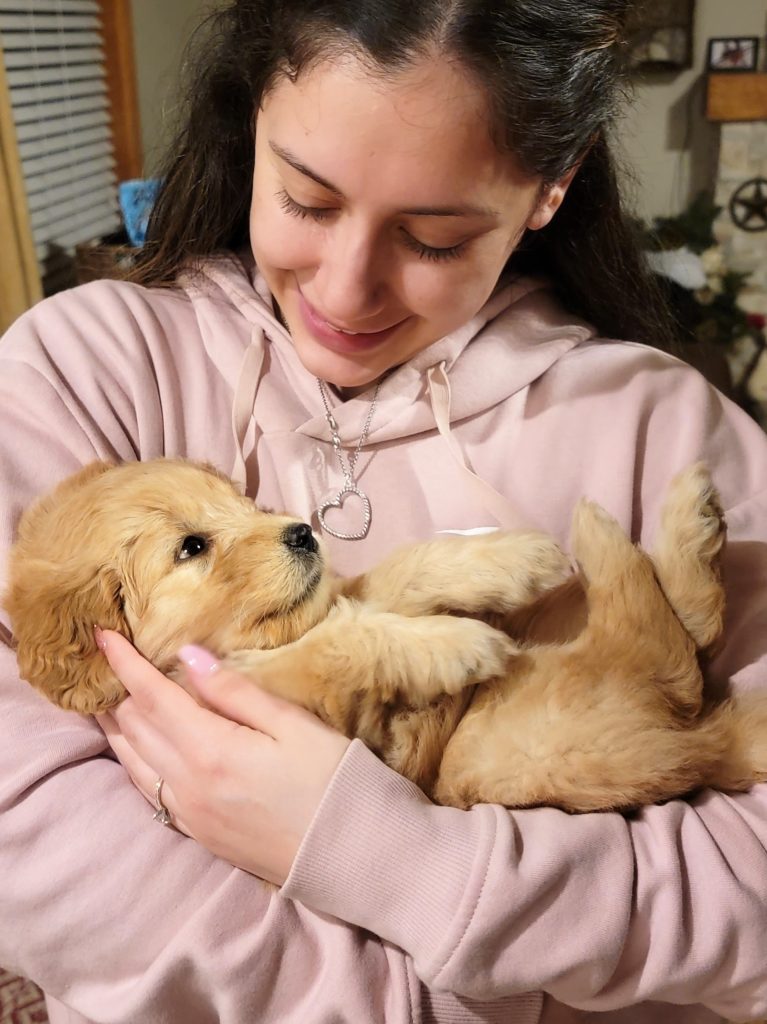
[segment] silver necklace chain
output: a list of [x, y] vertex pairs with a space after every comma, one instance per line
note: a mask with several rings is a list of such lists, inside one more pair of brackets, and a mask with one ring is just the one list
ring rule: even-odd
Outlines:
[[[355, 451], [346, 459], [343, 453], [342, 444], [338, 431], [338, 426], [331, 411], [323, 381], [317, 377], [318, 385], [331, 435], [332, 444], [344, 478], [344, 485], [334, 497], [322, 503], [317, 511], [319, 523], [324, 531], [338, 539], [351, 540], [362, 539], [367, 535], [372, 517], [370, 500], [354, 481], [354, 471], [362, 448], [368, 436], [382, 381], [378, 383], [361, 433]], [[363, 523], [360, 529], [355, 532], [346, 533], [336, 530], [328, 525], [325, 515], [332, 509], [341, 509], [348, 496], [353, 496], [361, 502]]]

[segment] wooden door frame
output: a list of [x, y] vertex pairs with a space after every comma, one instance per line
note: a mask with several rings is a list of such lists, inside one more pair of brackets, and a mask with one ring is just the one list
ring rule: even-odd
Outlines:
[[112, 124], [112, 133], [116, 162], [116, 172], [118, 181], [142, 177], [143, 159], [137, 89], [133, 25], [130, 0], [98, 0], [105, 48], [105, 66]]

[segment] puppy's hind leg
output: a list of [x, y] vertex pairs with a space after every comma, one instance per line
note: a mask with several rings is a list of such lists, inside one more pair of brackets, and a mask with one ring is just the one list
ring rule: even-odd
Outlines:
[[599, 651], [603, 666], [621, 666], [635, 677], [647, 680], [648, 695], [652, 687], [661, 691], [664, 700], [681, 720], [688, 721], [700, 713], [703, 697], [703, 681], [695, 655], [694, 642], [679, 620], [659, 583], [650, 557], [630, 540], [615, 519], [593, 502], [583, 500], [576, 506], [572, 530], [572, 550], [586, 583], [588, 616], [585, 638], [593, 653]]
[[726, 534], [725, 520], [718, 496], [706, 467], [698, 463], [682, 473], [673, 481], [662, 514], [661, 527], [653, 558], [657, 576], [671, 606], [699, 649], [710, 650], [722, 635], [725, 600], [720, 575], [720, 561]]
[[571, 530], [571, 547], [575, 560], [589, 590], [598, 587], [608, 589], [617, 588], [615, 593], [616, 599], [625, 585], [626, 577], [636, 573], [647, 561], [646, 557], [633, 543], [615, 519], [595, 502], [583, 498], [577, 504], [574, 511]]
[[729, 740], [724, 756], [717, 760], [705, 784], [715, 789], [735, 791], [748, 790], [754, 783], [767, 781], [767, 694], [758, 690], [738, 694], [714, 710], [708, 722], [703, 722], [702, 730], [714, 730], [724, 725]]

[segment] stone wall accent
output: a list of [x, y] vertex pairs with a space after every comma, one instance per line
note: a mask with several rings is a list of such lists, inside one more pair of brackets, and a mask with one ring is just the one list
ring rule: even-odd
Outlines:
[[733, 222], [729, 210], [730, 200], [737, 189], [747, 181], [757, 178], [767, 179], [767, 122], [760, 122], [727, 123], [722, 125], [718, 171], [715, 193], [715, 202], [724, 208], [714, 226], [715, 237], [723, 246], [726, 265], [732, 270], [751, 274], [746, 290], [742, 294], [740, 302], [747, 311], [767, 315], [767, 230], [745, 231]]

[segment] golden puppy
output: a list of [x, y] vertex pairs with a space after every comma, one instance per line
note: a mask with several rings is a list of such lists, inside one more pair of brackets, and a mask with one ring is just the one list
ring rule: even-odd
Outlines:
[[6, 605], [11, 615], [22, 675], [59, 706], [95, 714], [119, 702], [126, 694], [93, 642], [93, 624], [122, 631], [160, 670], [177, 672], [176, 653], [182, 644], [200, 643], [271, 691], [301, 704], [349, 735], [358, 735], [392, 767], [411, 778], [438, 802], [464, 807], [482, 801], [516, 807], [547, 804], [573, 811], [629, 808], [687, 793], [703, 785], [740, 790], [767, 776], [767, 714], [762, 699], [747, 705], [706, 699], [699, 660], [720, 638], [725, 603], [717, 571], [725, 524], [705, 468], [695, 466], [672, 485], [654, 561], [630, 542], [614, 520], [593, 503], [581, 501], [574, 515], [572, 545], [580, 573], [571, 575], [567, 559], [550, 537], [530, 531], [444, 538], [398, 551], [370, 573], [347, 581], [331, 574], [310, 527], [292, 518], [264, 513], [214, 470], [180, 460], [119, 465], [91, 464], [25, 513], [11, 558]]

